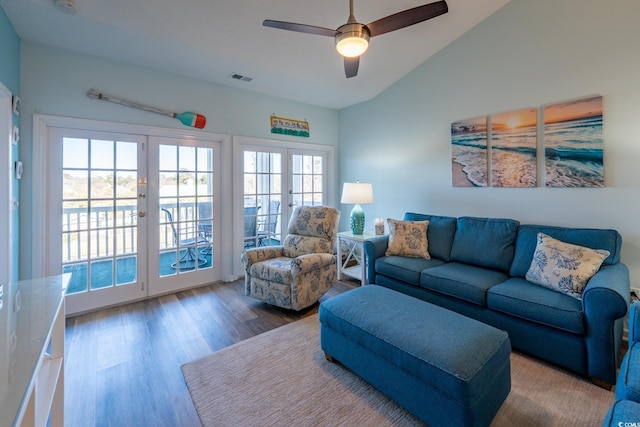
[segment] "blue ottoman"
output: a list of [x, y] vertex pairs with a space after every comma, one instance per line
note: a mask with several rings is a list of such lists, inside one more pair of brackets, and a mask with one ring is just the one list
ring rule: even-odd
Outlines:
[[640, 341], [632, 342], [623, 359], [619, 370], [617, 382], [615, 386], [615, 395], [617, 399], [624, 400], [630, 400], [640, 402], [640, 369], [637, 368], [640, 366]]
[[627, 427], [640, 426], [640, 403], [629, 400], [616, 400], [609, 409], [603, 422], [603, 427]]
[[323, 302], [319, 309], [321, 347], [329, 360], [336, 360], [432, 427], [439, 426], [488, 426], [509, 393], [511, 388], [510, 367], [511, 348], [507, 333], [456, 313], [409, 296], [375, 285], [369, 285], [352, 290]]

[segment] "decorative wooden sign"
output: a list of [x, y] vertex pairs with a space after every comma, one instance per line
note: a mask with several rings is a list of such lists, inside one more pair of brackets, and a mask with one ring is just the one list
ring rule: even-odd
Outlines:
[[309, 137], [310, 133], [309, 124], [307, 121], [303, 121], [291, 119], [284, 118], [275, 116], [271, 116], [271, 133], [304, 137]]

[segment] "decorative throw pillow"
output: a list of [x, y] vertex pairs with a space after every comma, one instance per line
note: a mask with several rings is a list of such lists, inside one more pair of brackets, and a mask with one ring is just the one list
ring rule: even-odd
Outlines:
[[532, 282], [580, 299], [588, 281], [598, 270], [605, 259], [609, 256], [610, 252], [605, 250], [596, 250], [563, 242], [553, 238], [543, 233], [538, 233], [536, 247], [530, 267], [525, 276], [528, 281]]
[[403, 221], [387, 218], [390, 235], [389, 233], [388, 247], [385, 254], [387, 256], [393, 255], [429, 259], [431, 258], [428, 251], [427, 228], [430, 221]]

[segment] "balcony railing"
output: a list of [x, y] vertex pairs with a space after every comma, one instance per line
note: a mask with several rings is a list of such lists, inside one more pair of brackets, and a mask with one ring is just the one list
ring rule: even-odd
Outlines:
[[[117, 255], [125, 255], [137, 252], [137, 229], [138, 209], [136, 204], [116, 206], [115, 211], [111, 206], [86, 208], [82, 207], [64, 208], [62, 214], [63, 246], [62, 258], [64, 263], [76, 262], [89, 259], [89, 254], [92, 259]], [[178, 208], [178, 204], [165, 204], [161, 206], [170, 212], [174, 221], [180, 218], [180, 238], [185, 239], [196, 236], [199, 231], [196, 219], [196, 203], [184, 203]], [[161, 215], [159, 223], [160, 248], [164, 249], [177, 247], [170, 221]]]
[[[91, 257], [92, 260], [137, 253], [137, 237], [138, 207], [134, 204], [116, 206], [115, 210], [110, 206], [92, 206], [90, 210], [85, 207], [64, 208], [62, 213], [63, 247], [62, 259], [64, 264], [86, 261]], [[179, 234], [177, 240], [174, 235], [170, 220], [161, 213], [159, 219], [159, 250], [175, 249], [179, 242], [201, 235], [210, 240], [212, 225], [210, 218], [197, 218], [197, 203], [182, 203], [180, 204], [164, 204], [160, 207], [168, 210]], [[245, 242], [253, 242], [252, 246], [278, 244], [280, 231], [275, 229], [275, 221], [280, 218], [276, 207], [275, 213], [267, 214], [260, 211], [254, 212], [245, 218]], [[247, 221], [258, 224], [247, 230]], [[148, 230], [149, 234], [155, 230]]]

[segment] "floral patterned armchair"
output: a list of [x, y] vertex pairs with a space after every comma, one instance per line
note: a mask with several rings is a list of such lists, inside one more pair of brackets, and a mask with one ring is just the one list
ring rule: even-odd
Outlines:
[[285, 238], [282, 246], [272, 246], [247, 249], [241, 254], [245, 270], [245, 294], [275, 306], [298, 311], [315, 304], [321, 296], [329, 290], [336, 280], [337, 266], [334, 251], [340, 216], [340, 212], [334, 208], [323, 206], [299, 206], [294, 209], [288, 225], [288, 234]]

